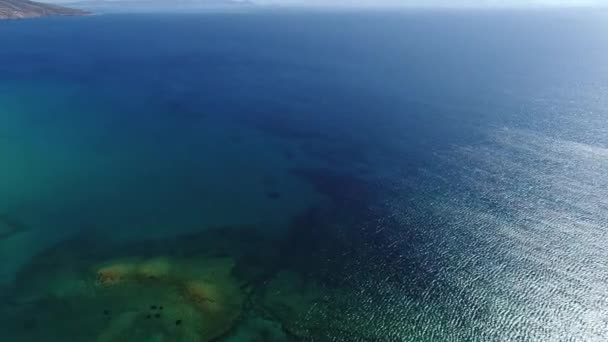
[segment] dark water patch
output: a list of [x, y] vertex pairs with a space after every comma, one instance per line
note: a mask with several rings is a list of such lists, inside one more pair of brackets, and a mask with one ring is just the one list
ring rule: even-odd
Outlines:
[[293, 219], [289, 228], [289, 233], [286, 239], [281, 246], [281, 261], [286, 267], [300, 269], [305, 273], [307, 273], [315, 269], [320, 265], [319, 260], [313, 261], [318, 258], [323, 259], [324, 250], [328, 245], [332, 245], [332, 249], [339, 253], [340, 245], [333, 244], [332, 231], [328, 229], [327, 224], [324, 220], [325, 217], [321, 209], [312, 208]]
[[265, 187], [270, 188], [274, 187], [278, 184], [278, 180], [276, 176], [268, 174], [262, 177], [262, 183], [264, 186]]
[[361, 142], [349, 141], [345, 141], [323, 142], [317, 141], [313, 143], [302, 143], [299, 145], [301, 152], [317, 160], [322, 161], [334, 168], [347, 168], [351, 167], [361, 169], [362, 166], [369, 167], [369, 156], [375, 152], [369, 145]]
[[[395, 189], [395, 185], [376, 182], [346, 173], [327, 169], [293, 169], [293, 173], [313, 184], [317, 190], [331, 199], [330, 207], [311, 209], [295, 218], [290, 225], [289, 234], [282, 247], [282, 260], [305, 274], [315, 274], [325, 282], [342, 285], [359, 283], [371, 274], [382, 278], [385, 282], [400, 286], [407, 283], [406, 295], [418, 297], [433, 283], [438, 284], [441, 277], [438, 273], [445, 261], [440, 258], [441, 250], [434, 242], [443, 225], [441, 220], [435, 216], [423, 202], [417, 203], [415, 199], [403, 201], [403, 194], [413, 190], [406, 188]], [[400, 204], [395, 208], [394, 201]]]
[[369, 212], [369, 205], [375, 202], [376, 197], [378, 194], [376, 185], [364, 179], [349, 173], [342, 172], [327, 168], [294, 168], [290, 170], [291, 174], [301, 178], [311, 183], [318, 192], [327, 196], [332, 200], [333, 206], [348, 209], [354, 212], [358, 210], [360, 214]]
[[30, 332], [34, 331], [37, 327], [37, 323], [36, 319], [32, 318], [28, 318], [30, 319], [25, 319], [22, 326], [24, 331], [29, 332]]
[[352, 218], [358, 215], [372, 217], [370, 213], [331, 211], [320, 209], [313, 209], [294, 219], [290, 226], [288, 238], [281, 244], [281, 266], [315, 278], [327, 285], [340, 286], [356, 284], [363, 278], [367, 278], [371, 274], [382, 276], [385, 281], [396, 284], [409, 283], [412, 294], [420, 293], [416, 291], [428, 285], [435, 279], [434, 268], [430, 266], [431, 259], [417, 253], [421, 243], [421, 239], [406, 234], [407, 227], [400, 226], [393, 222], [384, 222], [382, 232], [377, 231], [375, 221], [359, 221]]
[[[332, 123], [328, 123], [318, 118], [311, 118], [307, 115], [300, 113], [284, 113], [271, 110], [267, 112], [262, 112], [257, 115], [253, 114], [242, 119], [244, 123], [258, 129], [268, 136], [274, 136], [294, 144], [298, 146], [298, 151], [311, 158], [328, 163], [334, 167], [365, 163], [369, 160], [368, 156], [376, 146], [371, 146], [366, 139], [356, 138], [360, 133], [355, 128], [345, 127], [335, 128]], [[284, 155], [287, 160], [294, 160], [296, 156], [295, 150], [285, 150]]]
[[57, 338], [67, 331], [71, 332], [71, 338], [82, 340], [89, 340], [94, 339], [94, 334], [95, 328], [103, 324], [104, 320], [100, 320], [98, 314], [95, 315], [93, 307], [88, 308], [86, 307], [78, 308], [82, 313], [77, 322], [73, 321], [69, 322], [65, 322], [61, 325], [57, 325], [57, 318], [69, 316], [76, 308], [74, 302], [70, 302], [59, 298], [49, 296], [39, 300], [22, 303], [12, 311], [10, 316], [3, 317], [3, 333], [9, 336], [19, 336], [25, 340], [45, 340]]
[[[293, 219], [290, 226], [288, 237], [282, 250], [284, 254], [284, 260], [291, 260], [306, 272], [312, 272], [325, 269], [333, 263], [328, 274], [336, 275], [342, 272], [333, 272], [340, 269], [345, 270], [346, 264], [354, 261], [344, 258], [357, 250], [360, 255], [365, 248], [378, 242], [380, 235], [370, 236], [365, 228], [371, 223], [378, 219], [378, 214], [375, 210], [380, 192], [378, 185], [354, 175], [329, 169], [300, 169], [291, 169], [292, 174], [302, 178], [309, 182], [321, 193], [327, 196], [331, 201], [331, 206], [324, 208], [312, 208]], [[331, 260], [330, 264], [325, 262]]]
[[267, 191], [266, 193], [266, 197], [270, 199], [277, 200], [281, 198], [281, 193], [277, 191]]
[[174, 80], [169, 84], [154, 89], [155, 94], [149, 98], [149, 102], [142, 105], [145, 108], [155, 108], [157, 111], [165, 113], [173, 118], [187, 120], [192, 123], [207, 117], [205, 110], [206, 108], [199, 99], [200, 93], [187, 84], [184, 84], [178, 80]]
[[0, 240], [8, 238], [14, 235], [28, 230], [26, 225], [20, 221], [12, 217], [5, 215], [0, 214]]
[[241, 136], [237, 135], [232, 135], [230, 138], [230, 142], [234, 144], [241, 144], [243, 142], [243, 138]]
[[166, 110], [171, 116], [175, 117], [191, 119], [201, 119], [205, 118], [205, 113], [200, 111], [195, 107], [187, 100], [171, 99], [167, 100], [163, 107], [167, 109]]
[[291, 150], [285, 150], [283, 153], [284, 156], [287, 160], [292, 161], [296, 158], [295, 153]]
[[[117, 257], [139, 256], [148, 257], [161, 254], [178, 257], [185, 257], [197, 255], [219, 256], [234, 255], [241, 253], [251, 253], [270, 241], [274, 238], [264, 233], [261, 228], [254, 226], [225, 226], [214, 228], [208, 228], [197, 232], [159, 239], [152, 238], [126, 242], [114, 241], [109, 236], [103, 237], [103, 231], [96, 234], [85, 233], [74, 239], [64, 242], [70, 246], [70, 250], [74, 250], [79, 253], [83, 252], [87, 255], [98, 257], [112, 256]], [[49, 253], [56, 253], [57, 249], [66, 248], [66, 246], [59, 245], [50, 250]]]
[[292, 113], [288, 107], [282, 107], [272, 108], [272, 105], [259, 110], [248, 111], [248, 116], [244, 118], [244, 122], [271, 136], [274, 136], [288, 140], [299, 141], [329, 141], [334, 140], [329, 132], [324, 132], [319, 126], [315, 126], [313, 122], [305, 121], [306, 115], [296, 113]]

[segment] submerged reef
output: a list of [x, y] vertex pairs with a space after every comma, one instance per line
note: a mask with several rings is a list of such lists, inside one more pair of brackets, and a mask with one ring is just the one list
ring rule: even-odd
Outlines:
[[[356, 320], [347, 320], [344, 314], [357, 295], [352, 288], [330, 286], [313, 274], [307, 275], [297, 267], [293, 268], [268, 251], [278, 251], [275, 240], [268, 239], [248, 229], [233, 228], [233, 232], [223, 228], [158, 243], [154, 241], [133, 242], [123, 246], [95, 250], [82, 240], [63, 243], [41, 255], [32, 265], [21, 273], [11, 297], [15, 303], [10, 314], [2, 313], [4, 322], [9, 322], [7, 334], [30, 340], [57, 340], [69, 335], [76, 340], [107, 341], [227, 341], [243, 339], [255, 341], [318, 340], [330, 336], [351, 336], [359, 340], [365, 340], [366, 333], [359, 328], [362, 324]], [[142, 244], [147, 245], [146, 253], [136, 254]], [[201, 246], [197, 254], [195, 245]], [[96, 241], [96, 247], [104, 243]]]
[[[195, 341], [209, 341], [221, 336], [231, 329], [241, 312], [246, 292], [239, 281], [230, 274], [235, 262], [230, 258], [180, 259], [163, 257], [149, 260], [121, 260], [99, 267], [96, 272], [96, 284], [106, 296], [121, 298], [135, 306], [147, 306], [150, 310], [144, 310], [145, 318], [161, 319], [160, 330], [168, 334]], [[109, 335], [119, 335], [125, 338], [130, 336], [128, 330], [138, 325], [137, 316], [125, 322], [121, 322], [126, 319], [123, 314], [117, 323], [110, 323]], [[115, 331], [114, 324], [119, 325], [124, 331]], [[131, 293], [130, 298], [123, 297], [127, 292]], [[163, 303], [144, 305], [146, 301], [150, 303]], [[101, 334], [109, 334], [105, 331]]]
[[[364, 179], [325, 169], [291, 171], [313, 184], [333, 205], [310, 209], [298, 215], [284, 231], [278, 232], [256, 226], [217, 227], [186, 235], [169, 238], [119, 242], [98, 231], [61, 243], [38, 256], [20, 275], [11, 296], [15, 304], [12, 314], [1, 318], [8, 323], [8, 334], [32, 340], [50, 340], [70, 336], [75, 340], [112, 341], [217, 341], [249, 340], [253, 341], [326, 340], [387, 341], [385, 329], [394, 328], [401, 331], [406, 328], [390, 326], [403, 321], [401, 302], [390, 301], [392, 291], [411, 301], [417, 300], [399, 287], [407, 276], [408, 287], [425, 286], [427, 277], [414, 266], [420, 263], [404, 254], [395, 255], [390, 222], [379, 220], [385, 216], [384, 208], [372, 206], [379, 190]], [[378, 314], [370, 319], [369, 306]], [[413, 237], [401, 241], [419, 242]], [[382, 278], [382, 284], [368, 281]], [[75, 322], [67, 328], [64, 322]]]
[[[120, 259], [89, 265], [89, 269], [82, 267], [76, 272], [60, 267], [40, 275], [32, 275], [32, 280], [38, 283], [44, 281], [45, 287], [30, 287], [27, 291], [17, 293], [16, 320], [23, 322], [33, 316], [38, 322], [35, 329], [21, 329], [16, 335], [25, 336], [31, 340], [59, 339], [63, 336], [73, 336], [78, 340], [111, 341], [137, 341], [160, 340], [183, 341], [211, 341], [223, 336], [233, 328], [241, 314], [248, 289], [230, 273], [234, 266], [233, 258], [190, 258], [160, 257], [152, 259]], [[67, 327], [64, 322], [73, 322]], [[82, 286], [73, 286], [79, 282]], [[40, 312], [49, 314], [40, 316]]]

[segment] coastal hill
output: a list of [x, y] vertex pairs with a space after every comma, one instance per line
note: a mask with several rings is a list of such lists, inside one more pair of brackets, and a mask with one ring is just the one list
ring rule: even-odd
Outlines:
[[96, 13], [137, 12], [182, 12], [201, 11], [217, 9], [238, 9], [247, 8], [255, 4], [249, 0], [65, 0], [64, 4], [72, 8], [77, 8], [92, 11]]
[[40, 17], [53, 16], [73, 16], [90, 14], [87, 11], [49, 4], [25, 0], [0, 0], [0, 20], [5, 19], [16, 19]]

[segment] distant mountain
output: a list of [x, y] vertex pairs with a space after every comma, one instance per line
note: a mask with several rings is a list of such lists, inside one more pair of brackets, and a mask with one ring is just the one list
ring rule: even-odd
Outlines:
[[241, 8], [245, 6], [253, 5], [253, 2], [249, 0], [91, 0], [71, 1], [67, 0], [66, 5], [71, 7], [99, 12], [138, 12], [171, 11], [185, 11], [198, 9], [203, 10], [213, 8]]
[[88, 12], [83, 10], [48, 4], [35, 2], [26, 0], [0, 0], [0, 20], [5, 19], [16, 19], [51, 16], [73, 16], [90, 14]]

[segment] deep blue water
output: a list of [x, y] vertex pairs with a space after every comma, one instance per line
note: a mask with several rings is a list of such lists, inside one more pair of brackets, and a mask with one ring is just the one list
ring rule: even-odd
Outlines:
[[[237, 319], [205, 337], [229, 340], [442, 340], [602, 341], [608, 337], [608, 194], [608, 19], [608, 13], [584, 11], [442, 11], [378, 12], [254, 11], [247, 13], [113, 15], [0, 22], [0, 259], [1, 319], [11, 341], [78, 338], [84, 340], [142, 340], [187, 341], [194, 337], [163, 325], [153, 325], [126, 309], [145, 296], [110, 294], [112, 310], [75, 304], [104, 301], [97, 287], [80, 292], [99, 265], [118, 259], [168, 257], [171, 264], [208, 263], [208, 258], [229, 258], [237, 265], [229, 270], [247, 296]], [[105, 310], [121, 312], [115, 322], [90, 316]], [[186, 315], [167, 304], [170, 315]], [[68, 320], [76, 327], [57, 327]]]

